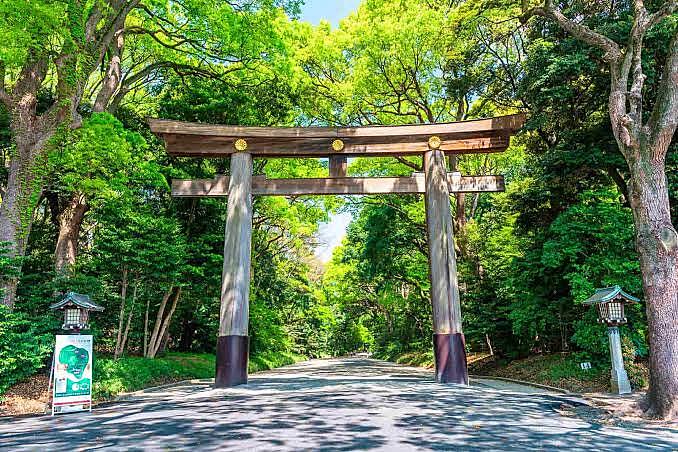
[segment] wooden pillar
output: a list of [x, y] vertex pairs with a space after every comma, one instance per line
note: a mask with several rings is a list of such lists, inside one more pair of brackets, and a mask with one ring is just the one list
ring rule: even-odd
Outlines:
[[347, 165], [348, 165], [346, 156], [329, 156], [329, 174], [331, 178], [342, 178], [347, 176]]
[[225, 236], [224, 255], [219, 334], [217, 348], [215, 386], [220, 387], [229, 387], [247, 383], [247, 376], [249, 341], [248, 334], [250, 273], [251, 262], [252, 210], [252, 173], [253, 169], [252, 156], [246, 153], [236, 153], [231, 156], [231, 175], [229, 183], [227, 217]]
[[462, 330], [460, 299], [458, 285], [453, 225], [450, 204], [450, 195], [444, 153], [439, 150], [430, 150], [424, 154], [425, 198], [428, 239], [434, 337], [433, 337], [436, 368], [436, 381], [444, 383], [468, 384], [468, 374], [465, 349], [465, 342]]

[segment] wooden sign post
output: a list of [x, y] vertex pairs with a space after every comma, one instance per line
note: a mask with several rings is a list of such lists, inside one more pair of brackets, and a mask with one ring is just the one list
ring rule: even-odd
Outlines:
[[[425, 194], [434, 336], [433, 340], [437, 382], [468, 384], [468, 377], [457, 275], [453, 225], [450, 204], [450, 193], [496, 192], [505, 190], [503, 176], [462, 176], [458, 173], [448, 174], [445, 163], [446, 154], [503, 152], [509, 145], [511, 136], [521, 128], [525, 119], [522, 114], [502, 117], [444, 124], [342, 128], [267, 128], [223, 126], [151, 120], [151, 130], [165, 139], [169, 154], [179, 157], [231, 158], [231, 175], [210, 180], [173, 180], [172, 195], [179, 197], [228, 197], [219, 334], [217, 346], [216, 387], [228, 387], [247, 383], [249, 298], [252, 226], [252, 196]], [[309, 179], [268, 179], [252, 175], [254, 157], [265, 158], [329, 158], [329, 178]], [[423, 156], [424, 174], [416, 173], [410, 176], [373, 178], [347, 177], [347, 158], [355, 157]]]

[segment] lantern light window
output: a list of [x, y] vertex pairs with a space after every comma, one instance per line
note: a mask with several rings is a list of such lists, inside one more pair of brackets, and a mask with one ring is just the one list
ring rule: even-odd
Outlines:
[[80, 320], [80, 309], [78, 308], [68, 308], [67, 310], [66, 308], [65, 320], [65, 324], [68, 325], [77, 325], [81, 323]]

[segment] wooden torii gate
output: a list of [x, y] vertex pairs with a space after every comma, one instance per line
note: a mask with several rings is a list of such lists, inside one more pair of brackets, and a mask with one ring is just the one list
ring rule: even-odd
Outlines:
[[[462, 324], [450, 200], [450, 193], [496, 192], [505, 190], [503, 176], [465, 177], [458, 173], [448, 174], [445, 160], [446, 154], [461, 154], [503, 152], [509, 145], [510, 139], [524, 124], [523, 114], [495, 118], [442, 124], [401, 126], [283, 128], [238, 127], [155, 120], [150, 121], [152, 131], [164, 139], [169, 153], [177, 157], [231, 158], [230, 177], [218, 177], [213, 180], [174, 180], [171, 194], [178, 197], [228, 197], [220, 319], [216, 364], [216, 387], [228, 387], [247, 383], [249, 298], [252, 221], [252, 196], [343, 195], [404, 194], [420, 193], [425, 195], [434, 337], [433, 341], [437, 381], [443, 383], [469, 384]], [[315, 179], [268, 179], [253, 175], [253, 158], [329, 158], [330, 177]], [[347, 176], [347, 157], [422, 156], [424, 172], [405, 177], [359, 178]]]

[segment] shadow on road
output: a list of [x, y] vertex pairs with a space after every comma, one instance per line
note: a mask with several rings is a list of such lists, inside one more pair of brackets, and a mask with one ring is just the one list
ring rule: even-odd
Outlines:
[[369, 360], [336, 360], [293, 366], [253, 378], [250, 386], [218, 391], [205, 384], [182, 386], [102, 409], [92, 414], [22, 419], [0, 426], [0, 450], [94, 448], [129, 449], [312, 450], [330, 451], [382, 449], [387, 450], [486, 450], [571, 448], [578, 450], [675, 450], [678, 446], [675, 431], [624, 430], [560, 416], [555, 410], [564, 402], [558, 396], [517, 394], [476, 387], [447, 386], [433, 383], [428, 372]]

